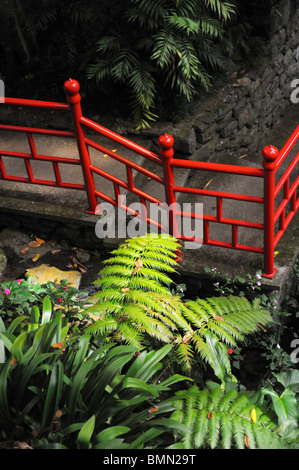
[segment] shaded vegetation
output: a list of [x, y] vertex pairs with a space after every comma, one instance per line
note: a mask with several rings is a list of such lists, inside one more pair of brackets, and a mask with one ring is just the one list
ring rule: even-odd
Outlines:
[[1, 76], [5, 79], [7, 93], [32, 98], [63, 99], [62, 84], [70, 76], [79, 80], [91, 103], [98, 104], [107, 111], [113, 108], [127, 116], [131, 115], [137, 127], [146, 127], [159, 116], [168, 115], [172, 100], [186, 103], [212, 87], [218, 74], [226, 76], [226, 60], [229, 56], [243, 63], [254, 59], [260, 52], [261, 38], [267, 38], [269, 30], [269, 19], [275, 8], [276, 1], [251, 2], [211, 0], [119, 0], [112, 5], [108, 0], [100, 1], [74, 0], [70, 1], [48, 0], [24, 2], [20, 0], [4, 0], [0, 6], [1, 36], [0, 40]]
[[[96, 283], [98, 293], [90, 299], [90, 305], [82, 305], [80, 292], [73, 292], [71, 302], [63, 306], [52, 304], [49, 294], [55, 303], [52, 285], [35, 285], [29, 298], [26, 293], [30, 288], [28, 284], [18, 293], [16, 281], [3, 285], [0, 294], [2, 309], [0, 322], [0, 448], [12, 448], [16, 440], [22, 440], [31, 448], [63, 449], [141, 449], [298, 448], [298, 411], [299, 373], [291, 364], [288, 369], [275, 374], [276, 382], [274, 386], [260, 384], [257, 390], [248, 390], [238, 374], [231, 374], [231, 361], [235, 361], [234, 350], [226, 348], [232, 342], [241, 347], [251, 336], [256, 339], [261, 325], [263, 338], [270, 335], [272, 322], [270, 313], [264, 308], [257, 311], [258, 298], [252, 304], [243, 296], [222, 296], [209, 301], [201, 299], [187, 301], [168, 284], [178, 249], [177, 241], [169, 237], [151, 237], [129, 240], [109, 258]], [[179, 347], [197, 335], [198, 343], [194, 342], [191, 377], [188, 373], [188, 358], [182, 361]], [[167, 332], [171, 326], [173, 340], [160, 336], [160, 327]], [[107, 328], [105, 318], [117, 323], [117, 327]], [[24, 305], [19, 301], [23, 293]], [[150, 318], [155, 318], [156, 328]], [[180, 338], [180, 331], [187, 334]], [[131, 296], [126, 296], [132, 287]]]

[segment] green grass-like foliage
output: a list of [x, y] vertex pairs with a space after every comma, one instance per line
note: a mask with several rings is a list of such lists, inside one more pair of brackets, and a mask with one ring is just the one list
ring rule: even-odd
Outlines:
[[0, 356], [0, 450], [3, 436], [7, 439], [15, 439], [20, 429], [24, 430], [26, 440], [35, 448], [60, 448], [131, 449], [140, 448], [158, 438], [164, 443], [173, 442], [172, 432], [189, 433], [185, 426], [169, 417], [174, 410], [171, 388], [173, 384], [190, 379], [178, 374], [172, 375], [159, 383], [155, 380], [157, 372], [161, 369], [163, 359], [171, 352], [171, 345], [165, 345], [157, 351], [144, 351], [140, 353], [135, 346], [107, 344], [94, 347], [91, 335], [82, 335], [71, 331], [67, 317], [63, 316], [62, 311], [54, 312], [49, 298], [44, 298], [42, 312], [35, 309], [29, 324], [25, 316], [16, 317], [7, 327], [0, 317], [0, 338], [5, 346]]
[[170, 236], [147, 236], [128, 240], [112, 253], [112, 257], [107, 259], [96, 283], [101, 288], [92, 298], [93, 305], [88, 312], [95, 315], [95, 322], [88, 327], [88, 332], [105, 335], [110, 332], [114, 339], [142, 348], [149, 336], [159, 342], [173, 344], [177, 361], [181, 363], [185, 371], [191, 371], [193, 358], [199, 357], [211, 365], [218, 377], [224, 380], [230, 373], [230, 364], [227, 348], [235, 346], [238, 341], [244, 340], [244, 336], [258, 330], [260, 325], [265, 325], [271, 321], [271, 315], [255, 300], [252, 304], [244, 297], [232, 297], [227, 298], [217, 297], [184, 302], [179, 296], [172, 293], [170, 287], [173, 282], [170, 275], [175, 272], [177, 254], [179, 249], [178, 241]]
[[174, 403], [177, 409], [172, 415], [172, 419], [177, 420], [188, 428], [190, 432], [186, 434], [182, 440], [170, 447], [174, 449], [198, 449], [202, 448], [217, 449], [242, 449], [246, 448], [253, 449], [276, 449], [291, 448], [293, 444], [291, 440], [279, 434], [279, 429], [275, 420], [262, 409], [256, 405], [252, 396], [233, 390], [227, 392], [223, 391], [220, 386], [200, 390], [194, 385], [188, 390], [182, 390], [176, 393], [176, 397]]

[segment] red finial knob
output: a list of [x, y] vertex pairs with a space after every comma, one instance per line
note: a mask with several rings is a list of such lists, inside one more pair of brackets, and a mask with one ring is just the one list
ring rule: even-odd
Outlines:
[[70, 78], [64, 84], [64, 91], [69, 95], [74, 95], [78, 93], [80, 88], [79, 82], [75, 80]]
[[165, 149], [169, 149], [173, 146], [174, 142], [174, 140], [172, 136], [167, 134], [164, 134], [160, 136], [158, 142], [159, 146]]
[[272, 169], [275, 167], [275, 162], [280, 153], [278, 149], [275, 146], [269, 145], [263, 148], [262, 154], [264, 158], [263, 165], [264, 168], [267, 169], [271, 170]]
[[174, 140], [172, 136], [167, 134], [164, 134], [160, 136], [158, 142], [160, 148], [160, 152], [161, 156], [166, 157], [164, 158], [169, 158], [173, 156], [174, 152], [173, 148]]

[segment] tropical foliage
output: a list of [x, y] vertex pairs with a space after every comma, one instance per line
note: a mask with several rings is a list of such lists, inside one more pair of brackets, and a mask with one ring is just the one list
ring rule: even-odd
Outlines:
[[[172, 237], [146, 236], [127, 241], [113, 252], [113, 256], [107, 260], [96, 283], [98, 292], [91, 298], [92, 302], [80, 317], [82, 307], [78, 296], [79, 309], [75, 310], [75, 297], [70, 309], [59, 301], [50, 286], [34, 286], [35, 303], [31, 293], [26, 297], [26, 284], [18, 281], [2, 285], [4, 299], [0, 316], [0, 448], [6, 448], [12, 442], [23, 440], [34, 448], [67, 449], [187, 449], [298, 448], [298, 409], [299, 380], [298, 371], [292, 369], [275, 375], [277, 386], [260, 387], [257, 392], [249, 390], [231, 372], [230, 347], [244, 342], [245, 337], [268, 325], [271, 319], [268, 312], [255, 301], [250, 302], [244, 297], [228, 296], [205, 299], [185, 300], [183, 295], [177, 295], [173, 275], [175, 271], [179, 245]], [[11, 310], [5, 315], [5, 305]]]
[[[171, 417], [186, 425], [190, 431], [181, 441], [171, 447], [178, 449], [221, 448], [228, 449], [235, 448], [240, 449], [249, 448], [270, 449], [291, 448], [298, 443], [298, 435], [289, 430], [289, 432], [284, 432], [283, 427], [291, 417], [294, 426], [294, 420], [298, 419], [298, 407], [296, 401], [295, 394], [291, 392], [292, 405], [288, 404], [285, 409], [286, 413], [277, 421], [277, 417], [258, 406], [258, 402], [252, 393], [241, 393], [234, 390], [223, 392], [220, 387], [210, 383], [210, 386], [203, 390], [199, 390], [194, 384], [190, 389], [177, 392], [174, 403], [177, 409]], [[291, 391], [287, 390], [283, 393], [288, 396]], [[276, 393], [278, 401], [283, 402]], [[283, 407], [282, 402], [279, 406]]]
[[[5, 68], [0, 72], [5, 76], [8, 89], [14, 84], [17, 71], [23, 93], [33, 80], [47, 81], [44, 89], [41, 82], [37, 88], [41, 88], [44, 96], [48, 89], [55, 97], [62, 92], [62, 83], [70, 76], [79, 80], [91, 99], [96, 100], [103, 105], [103, 97], [110, 107], [115, 106], [122, 110], [128, 107], [138, 128], [146, 127], [160, 114], [168, 103], [177, 99], [192, 100], [197, 92], [208, 90], [213, 84], [215, 71], [223, 69], [225, 58], [239, 51], [241, 56], [257, 55], [257, 50], [251, 51], [250, 36], [252, 31], [251, 2], [211, 0], [129, 0], [115, 2], [112, 10], [109, 0], [72, 0], [66, 3], [58, 0], [49, 0], [25, 2], [18, 0], [3, 0], [0, 6], [0, 23], [1, 27], [0, 50]], [[255, 5], [255, 18], [261, 13], [264, 19], [268, 17], [274, 0], [266, 0]]]
[[176, 258], [179, 247], [178, 242], [171, 237], [146, 236], [128, 240], [112, 253], [114, 256], [105, 261], [106, 266], [100, 273], [96, 283], [101, 289], [92, 297], [93, 305], [89, 310], [96, 322], [88, 327], [88, 332], [104, 334], [112, 332], [112, 339], [141, 347], [147, 344], [148, 336], [161, 343], [173, 344], [175, 352], [175, 360], [179, 362], [185, 371], [190, 372], [197, 356], [211, 365], [218, 377], [225, 381], [231, 375], [228, 349], [244, 339], [245, 335], [254, 332], [271, 321], [270, 314], [256, 300], [252, 304], [244, 297], [216, 297], [185, 302], [177, 295], [173, 294], [169, 288], [172, 282], [169, 274], [175, 272]]
[[[39, 447], [56, 448], [72, 447], [76, 444], [78, 448], [136, 448], [164, 433], [168, 433], [174, 430], [181, 432], [189, 432], [186, 427], [169, 418], [170, 412], [174, 411], [171, 395], [164, 400], [159, 399], [160, 395], [171, 391], [171, 385], [185, 379], [182, 375], [175, 375], [158, 383], [150, 383], [153, 377], [162, 366], [161, 360], [169, 353], [171, 345], [149, 353], [145, 351], [135, 357], [138, 348], [129, 346], [115, 346], [111, 343], [97, 347], [92, 346], [90, 335], [80, 335], [69, 330], [66, 317], [62, 318], [62, 312], [53, 313], [50, 300], [47, 296], [43, 302], [43, 311], [33, 317], [29, 323], [22, 326], [25, 316], [19, 316], [6, 328], [2, 320], [0, 337], [5, 347], [5, 356], [0, 365], [0, 427], [2, 436], [12, 436], [17, 428], [26, 426], [28, 436], [37, 443]], [[90, 442], [93, 432], [95, 438]]]

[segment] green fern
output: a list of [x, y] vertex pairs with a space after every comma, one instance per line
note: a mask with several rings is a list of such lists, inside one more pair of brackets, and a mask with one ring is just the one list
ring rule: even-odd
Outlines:
[[194, 361], [200, 359], [210, 365], [218, 377], [224, 382], [235, 379], [231, 374], [228, 349], [244, 339], [246, 335], [254, 332], [271, 322], [271, 315], [256, 301], [250, 303], [245, 297], [218, 297], [185, 302], [178, 296], [171, 293], [170, 287], [173, 282], [170, 276], [174, 273], [177, 265], [176, 257], [179, 249], [179, 242], [170, 236], [149, 235], [128, 240], [112, 253], [112, 257], [105, 261], [105, 266], [100, 273], [99, 278], [95, 283], [100, 289], [91, 299], [92, 305], [88, 310], [95, 320], [87, 329], [93, 334], [112, 335], [113, 339], [143, 348], [149, 336], [158, 342], [173, 344], [175, 359], [182, 367], [185, 372], [191, 372]]
[[[169, 90], [190, 101], [195, 95], [198, 89], [209, 90], [212, 78], [209, 70], [223, 65], [222, 40], [225, 34], [224, 25], [229, 22], [235, 13], [234, 3], [217, 0], [180, 1], [176, 0], [133, 0], [124, 5], [120, 15], [125, 21], [116, 20], [118, 25], [113, 24], [97, 41], [96, 50], [87, 68], [87, 79], [94, 79], [102, 86], [107, 82], [124, 85], [129, 90], [131, 113], [137, 128], [147, 128], [150, 122], [157, 119], [156, 111], [159, 94]], [[227, 43], [232, 45], [233, 41], [227, 39]]]
[[293, 447], [291, 442], [279, 435], [277, 424], [260, 408], [256, 405], [251, 396], [240, 393], [236, 390], [225, 392], [218, 386], [208, 389], [200, 390], [194, 385], [190, 389], [177, 392], [174, 402], [176, 410], [172, 415], [172, 419], [176, 420], [188, 427], [190, 432], [181, 440], [169, 448], [176, 449], [198, 449], [202, 448], [221, 449], [242, 449], [246, 448], [271, 449], [280, 449]]
[[108, 330], [114, 330], [122, 341], [142, 347], [141, 337], [145, 332], [151, 336], [169, 344], [173, 339], [173, 331], [177, 326], [171, 316], [175, 318], [178, 305], [178, 299], [170, 294], [169, 287], [172, 282], [171, 278], [161, 271], [174, 272], [176, 252], [179, 246], [178, 242], [170, 237], [153, 237], [149, 236], [132, 239], [121, 245], [117, 250], [113, 251], [114, 257], [107, 260], [99, 278], [94, 284], [101, 285], [101, 290], [94, 295], [92, 299], [94, 306], [88, 310], [91, 314], [99, 314], [99, 319], [87, 329], [95, 333], [105, 334]]

